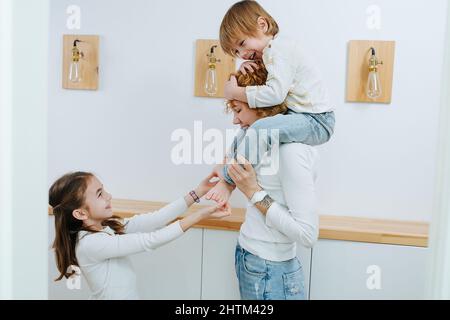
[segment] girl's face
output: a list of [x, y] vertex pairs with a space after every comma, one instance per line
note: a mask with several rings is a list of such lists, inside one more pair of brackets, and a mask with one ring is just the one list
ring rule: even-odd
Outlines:
[[102, 183], [94, 176], [89, 180], [87, 188], [85, 195], [85, 204], [87, 208], [87, 212], [85, 215], [84, 223], [87, 225], [101, 226], [101, 222], [106, 219], [112, 217], [113, 213], [111, 205], [111, 201], [112, 197], [103, 187]]
[[257, 119], [261, 118], [257, 115], [256, 110], [249, 108], [248, 104], [240, 101], [234, 100], [233, 103], [232, 107], [233, 115], [233, 124], [239, 124], [241, 128], [245, 129], [252, 125]]

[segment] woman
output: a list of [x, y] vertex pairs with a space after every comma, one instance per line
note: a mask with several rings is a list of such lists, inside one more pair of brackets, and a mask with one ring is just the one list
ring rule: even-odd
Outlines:
[[[318, 217], [316, 211], [315, 188], [315, 172], [317, 153], [313, 147], [299, 143], [280, 144], [279, 149], [274, 147], [264, 156], [262, 164], [254, 168], [247, 160], [241, 159], [243, 166], [235, 162], [227, 169], [230, 176], [249, 201], [244, 222], [241, 227], [235, 254], [235, 264], [241, 298], [263, 300], [305, 299], [304, 275], [301, 264], [296, 255], [296, 243], [311, 248], [318, 239]], [[227, 106], [234, 114], [233, 123], [238, 124], [243, 128], [250, 128], [255, 121], [264, 117], [272, 116], [285, 110], [282, 106], [260, 109], [250, 109], [246, 103], [231, 100]], [[247, 75], [240, 74], [237, 78], [239, 86], [263, 84], [265, 71], [261, 67], [254, 72], [263, 76]], [[280, 162], [273, 174], [266, 174], [276, 161]]]

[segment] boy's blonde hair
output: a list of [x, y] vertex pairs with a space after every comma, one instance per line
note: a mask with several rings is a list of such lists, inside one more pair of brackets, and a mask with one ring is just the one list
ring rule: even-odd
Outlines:
[[[242, 87], [264, 85], [266, 82], [268, 73], [264, 65], [261, 61], [257, 61], [258, 69], [253, 72], [248, 72], [244, 74], [240, 71], [232, 75], [236, 76], [238, 86]], [[257, 116], [261, 118], [273, 116], [277, 114], [284, 113], [288, 110], [287, 106], [284, 101], [283, 103], [271, 107], [259, 108], [255, 109]], [[228, 114], [236, 106], [234, 100], [230, 100], [232, 101], [227, 101], [225, 110]]]
[[274, 19], [255, 1], [251, 0], [244, 0], [234, 4], [226, 13], [222, 21], [220, 28], [220, 44], [224, 52], [232, 56], [236, 56], [235, 48], [236, 44], [243, 36], [248, 36], [252, 37], [256, 36], [258, 28], [257, 20], [260, 16], [265, 19], [268, 25], [267, 35], [275, 36], [279, 31], [278, 25]]

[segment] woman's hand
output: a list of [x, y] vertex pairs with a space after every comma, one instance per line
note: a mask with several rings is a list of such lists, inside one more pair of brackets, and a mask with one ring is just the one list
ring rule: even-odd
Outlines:
[[224, 89], [224, 97], [228, 100], [232, 100], [236, 99], [235, 94], [238, 88], [237, 80], [235, 76], [233, 76], [235, 75], [231, 76], [229, 80], [225, 82]]
[[[238, 188], [246, 195], [248, 199], [251, 199], [255, 192], [262, 190], [262, 188], [258, 185], [255, 172], [252, 166], [249, 161], [240, 155], [237, 156], [239, 163], [238, 164], [234, 159], [228, 167], [228, 173]], [[244, 167], [239, 164], [240, 162]]]
[[[203, 197], [204, 195], [218, 183], [219, 179], [218, 180], [219, 176], [215, 171], [213, 171], [203, 180], [200, 183], [194, 191], [195, 191], [199, 198]], [[217, 178], [217, 180], [211, 181], [213, 178]]]

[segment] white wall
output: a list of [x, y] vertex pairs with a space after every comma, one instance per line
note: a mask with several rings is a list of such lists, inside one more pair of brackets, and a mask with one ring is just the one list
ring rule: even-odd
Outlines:
[[47, 73], [49, 4], [48, 0], [37, 1], [25, 0], [0, 0], [0, 127], [0, 242], [0, 299], [46, 299], [48, 290], [47, 281], [47, 218], [46, 214], [48, 196], [46, 191], [47, 173], [46, 167], [47, 159]]
[[435, 204], [433, 212], [430, 234], [430, 248], [431, 252], [428, 266], [427, 291], [427, 298], [432, 299], [450, 299], [450, 237], [449, 233], [450, 229], [450, 201], [449, 197], [450, 191], [450, 6], [447, 10], [447, 20], [446, 55], [442, 80], [442, 100], [440, 118], [440, 141], [438, 151], [437, 179], [436, 183]]
[[[220, 1], [195, 0], [174, 2], [140, 0], [122, 1], [52, 0], [51, 5], [49, 107], [49, 185], [59, 176], [70, 170], [88, 170], [97, 173], [114, 197], [166, 201], [173, 200], [194, 186], [210, 169], [207, 165], [173, 165], [170, 159], [170, 152], [175, 143], [170, 141], [171, 132], [179, 127], [193, 130], [194, 120], [203, 120], [204, 128], [232, 129], [230, 116], [222, 114], [222, 99], [197, 98], [193, 96], [195, 40], [202, 38], [217, 38], [221, 17], [234, 0]], [[287, 1], [264, 0], [260, 3], [275, 17], [285, 35], [296, 38], [314, 55], [329, 87], [332, 99], [337, 108], [337, 127], [333, 140], [321, 148], [322, 156], [318, 189], [321, 214], [345, 215], [408, 220], [429, 220], [432, 206], [436, 152], [440, 86], [447, 2], [443, 0], [386, 1], [351, 0]], [[388, 105], [345, 103], [347, 41], [355, 39], [393, 40], [397, 42], [392, 103]], [[97, 34], [101, 36], [100, 53], [100, 87], [98, 91], [69, 91], [61, 88], [62, 36], [66, 33]], [[81, 9], [81, 30], [66, 29], [66, 8], [70, 5], [79, 5]], [[369, 30], [366, 25], [368, 6], [374, 4], [381, 8], [381, 30]], [[237, 195], [231, 204], [243, 207], [243, 198]]]

